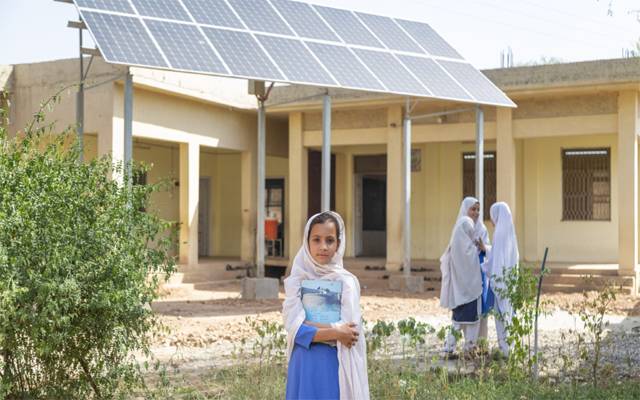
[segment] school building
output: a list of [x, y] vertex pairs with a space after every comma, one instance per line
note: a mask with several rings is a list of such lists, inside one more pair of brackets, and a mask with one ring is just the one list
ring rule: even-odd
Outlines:
[[[579, 286], [578, 275], [591, 274], [609, 278], [637, 293], [639, 236], [638, 231], [638, 136], [640, 132], [640, 58], [630, 58], [488, 70], [482, 71], [518, 105], [516, 109], [484, 107], [485, 121], [484, 206], [487, 219], [489, 206], [497, 200], [509, 203], [514, 214], [521, 257], [526, 263], [539, 263], [547, 246], [554, 273], [548, 283], [559, 289]], [[165, 219], [180, 221], [180, 280], [197, 284], [236, 278], [255, 257], [257, 100], [247, 94], [247, 81], [136, 68], [131, 68], [134, 83], [133, 106], [134, 160], [153, 164], [146, 182], [172, 177], [178, 183], [170, 190], [153, 196], [153, 210]], [[347, 266], [372, 282], [399, 272], [403, 255], [402, 124], [405, 97], [332, 89], [332, 208], [344, 216], [347, 232]], [[276, 85], [267, 104], [266, 213], [272, 219], [266, 244], [268, 272], [276, 275], [291, 262], [298, 249], [306, 219], [320, 209], [320, 147], [322, 143], [322, 94], [320, 88]], [[462, 198], [475, 192], [475, 110], [413, 121], [412, 155], [411, 246], [417, 272], [437, 280], [437, 261], [445, 248]], [[111, 153], [115, 159], [123, 159], [123, 68], [93, 60], [85, 102], [85, 158]], [[0, 89], [10, 94], [9, 134], [19, 132], [46, 97], [78, 81], [78, 59], [0, 67]], [[75, 88], [68, 88], [49, 118], [62, 127], [75, 122]], [[423, 99], [415, 105], [413, 115], [459, 110], [465, 105]]]

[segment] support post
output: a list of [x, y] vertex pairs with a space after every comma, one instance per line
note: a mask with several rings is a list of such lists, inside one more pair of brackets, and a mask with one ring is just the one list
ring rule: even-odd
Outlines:
[[321, 212], [329, 211], [331, 206], [330, 202], [331, 196], [331, 97], [326, 93], [323, 98], [323, 126], [322, 161], [322, 165], [321, 180], [322, 184], [321, 193]]
[[412, 124], [410, 112], [411, 108], [410, 99], [407, 99], [403, 118], [402, 139], [402, 196], [403, 200], [402, 205], [403, 209], [402, 236], [403, 249], [402, 252], [402, 263], [403, 271], [402, 275], [391, 275], [389, 282], [389, 289], [415, 293], [421, 293], [425, 291], [423, 276], [412, 276], [411, 273], [411, 139], [411, 132]]
[[476, 186], [475, 191], [476, 197], [480, 203], [480, 214], [479, 218], [484, 218], [484, 174], [484, 113], [481, 107], [477, 104], [476, 109], [476, 164], [475, 162]]
[[412, 122], [410, 116], [410, 100], [407, 99], [403, 124], [404, 168], [404, 183], [403, 187], [404, 201], [404, 236], [403, 240], [404, 250], [403, 264], [405, 277], [411, 276], [411, 158]]
[[132, 76], [128, 67], [125, 78], [124, 97], [124, 167], [123, 173], [126, 180], [125, 184], [131, 184], [131, 173], [132, 151], [133, 147], [132, 138], [133, 104], [133, 85]]
[[257, 94], [258, 102], [258, 123], [257, 148], [257, 192], [256, 219], [257, 223], [256, 230], [256, 263], [257, 273], [255, 278], [245, 278], [242, 282], [242, 290], [241, 295], [243, 299], [278, 299], [279, 283], [278, 279], [272, 278], [265, 278], [265, 233], [264, 229], [265, 219], [265, 180], [266, 158], [266, 113], [265, 102], [268, 96], [268, 92], [265, 94]]
[[265, 210], [265, 174], [266, 152], [266, 113], [264, 101], [260, 100], [258, 111], [258, 132], [257, 155], [257, 167], [258, 171], [257, 176], [257, 216], [256, 239], [256, 255], [257, 277], [264, 278], [265, 269], [265, 242], [264, 238]]
[[[84, 61], [82, 52], [83, 42], [83, 29], [78, 29], [79, 35], [79, 57], [80, 77], [76, 103], [76, 124], [78, 145], [80, 150], [79, 159], [82, 163], [84, 156], [84, 81]], [[82, 21], [80, 16], [80, 21]]]

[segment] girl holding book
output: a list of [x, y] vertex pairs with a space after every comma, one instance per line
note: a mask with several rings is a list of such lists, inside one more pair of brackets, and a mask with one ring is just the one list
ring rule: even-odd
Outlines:
[[[360, 306], [360, 287], [357, 278], [343, 267], [343, 257], [345, 249], [345, 230], [342, 218], [336, 212], [325, 212], [312, 216], [306, 224], [302, 245], [294, 260], [290, 275], [284, 282], [286, 297], [283, 306], [283, 314], [288, 344], [288, 372], [286, 390], [286, 399], [352, 399], [365, 400], [369, 399], [369, 393], [366, 358], [366, 351]], [[339, 312], [336, 316], [338, 320], [313, 321], [309, 319], [311, 314], [304, 309], [302, 288], [323, 280], [330, 281], [341, 287]]]

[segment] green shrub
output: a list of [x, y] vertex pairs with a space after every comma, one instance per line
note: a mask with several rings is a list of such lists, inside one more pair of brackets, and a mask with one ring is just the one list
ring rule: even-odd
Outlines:
[[159, 186], [121, 185], [108, 177], [113, 173], [123, 173], [123, 165], [114, 166], [109, 158], [101, 158], [85, 163], [80, 162], [80, 151], [69, 129], [53, 135], [54, 125], [45, 125], [45, 110], [60, 100], [57, 94], [44, 105], [18, 139], [9, 139], [6, 130], [0, 125], [0, 398], [113, 398], [140, 382], [140, 372], [132, 352], [148, 350], [149, 334], [155, 324], [149, 304], [156, 297], [158, 280], [172, 271], [174, 262], [168, 254], [173, 241], [171, 225], [154, 215], [140, 211], [148, 206], [149, 197]]

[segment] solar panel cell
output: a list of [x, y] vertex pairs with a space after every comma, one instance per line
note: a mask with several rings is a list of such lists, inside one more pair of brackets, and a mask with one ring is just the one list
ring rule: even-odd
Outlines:
[[453, 47], [452, 47], [426, 23], [417, 22], [397, 19], [398, 24], [410, 35], [431, 55], [462, 59], [462, 58]]
[[263, 0], [229, 0], [230, 5], [234, 8], [249, 29], [262, 32], [290, 35], [293, 34], [286, 24], [267, 1]]
[[415, 79], [393, 55], [385, 52], [357, 49], [353, 49], [356, 54], [382, 82], [390, 91], [401, 93], [411, 94], [430, 95], [430, 92], [422, 86], [420, 82]]
[[356, 13], [358, 16], [381, 41], [390, 49], [418, 53], [424, 53], [424, 51], [395, 23], [393, 19], [386, 17], [362, 13]]
[[468, 63], [439, 60], [438, 63], [443, 66], [446, 70], [480, 102], [510, 104], [511, 102], [506, 95], [489, 81], [483, 74]]
[[283, 80], [284, 78], [250, 33], [210, 28], [203, 28], [205, 33], [234, 75], [272, 80], [272, 79]]
[[182, 0], [184, 4], [198, 23], [224, 27], [239, 28], [244, 28], [241, 21], [236, 16], [225, 0]]
[[313, 5], [313, 6], [334, 30], [346, 43], [351, 44], [382, 48], [382, 44], [374, 37], [352, 12], [345, 10]]
[[74, 0], [79, 7], [83, 7], [101, 10], [119, 12], [133, 14], [134, 12], [128, 0]]
[[459, 84], [454, 81], [434, 60], [428, 58], [400, 55], [399, 58], [408, 69], [436, 96], [461, 99], [472, 99]]
[[121, 16], [94, 12], [84, 11], [80, 13], [86, 22], [105, 59], [110, 62], [161, 67], [168, 67], [159, 51], [148, 34], [140, 20], [136, 17]]
[[178, 69], [205, 72], [226, 74], [227, 72], [224, 66], [211, 47], [210, 47], [205, 38], [195, 26], [191, 25], [153, 20], [145, 20], [147, 26], [158, 43], [173, 68]]
[[341, 41], [331, 30], [310, 5], [305, 3], [283, 0], [270, 0], [273, 5], [288, 22], [298, 35], [305, 38], [309, 38], [332, 41]]
[[353, 54], [349, 49], [343, 46], [337, 46], [325, 44], [313, 43], [306, 43], [313, 52], [342, 86], [357, 88], [377, 90], [386, 90], [378, 81]]
[[140, 15], [143, 16], [155, 17], [174, 20], [187, 21], [192, 21], [178, 0], [132, 0], [133, 4]]
[[300, 40], [280, 38], [276, 37], [261, 35], [257, 35], [258, 39], [275, 61], [286, 76], [289, 81], [296, 82], [306, 82], [324, 85], [336, 85], [330, 75], [326, 73], [324, 69], [307, 49]]

